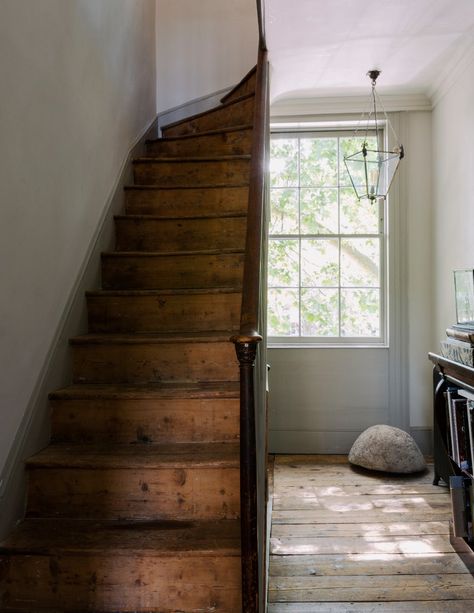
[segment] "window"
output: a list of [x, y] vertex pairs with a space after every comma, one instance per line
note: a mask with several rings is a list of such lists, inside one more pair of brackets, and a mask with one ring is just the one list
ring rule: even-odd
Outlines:
[[[283, 133], [271, 135], [271, 211], [268, 276], [268, 334], [272, 343], [372, 344], [383, 343], [385, 339], [384, 292], [385, 233], [384, 226], [384, 201], [357, 200], [342, 159], [361, 148], [364, 137], [341, 132]], [[368, 134], [369, 144], [375, 145], [375, 134]]]

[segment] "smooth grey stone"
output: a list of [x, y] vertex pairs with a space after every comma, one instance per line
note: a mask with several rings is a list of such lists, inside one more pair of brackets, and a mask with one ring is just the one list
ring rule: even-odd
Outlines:
[[349, 463], [369, 469], [393, 473], [414, 473], [426, 469], [426, 464], [423, 455], [411, 435], [396, 427], [385, 425], [375, 425], [362, 432], [353, 444], [348, 457]]

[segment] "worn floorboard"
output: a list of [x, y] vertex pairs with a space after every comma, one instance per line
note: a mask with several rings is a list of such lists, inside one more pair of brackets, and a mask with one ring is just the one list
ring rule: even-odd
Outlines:
[[432, 468], [422, 474], [411, 476], [381, 475], [350, 467], [345, 456], [276, 456], [274, 461], [273, 502], [269, 588], [269, 613], [304, 613], [453, 612], [474, 610], [474, 579], [449, 542], [450, 499], [447, 488], [432, 486]]

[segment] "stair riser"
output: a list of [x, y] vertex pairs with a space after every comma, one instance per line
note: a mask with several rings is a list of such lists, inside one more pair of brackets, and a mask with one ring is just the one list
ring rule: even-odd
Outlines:
[[146, 162], [139, 161], [134, 164], [134, 180], [136, 185], [154, 185], [162, 187], [179, 186], [222, 185], [239, 185], [243, 183], [248, 183], [249, 177], [250, 161], [246, 159], [235, 159], [235, 160], [187, 162], [156, 162], [151, 160]]
[[239, 326], [241, 305], [241, 293], [223, 293], [221, 294], [206, 294], [143, 296], [89, 296], [87, 300], [89, 319], [89, 331], [94, 333], [135, 332], [187, 332], [217, 330], [234, 330]]
[[113, 612], [122, 611], [144, 612], [157, 611], [161, 613], [207, 611], [226, 613], [240, 613], [240, 557], [195, 555], [191, 557], [149, 555], [137, 556], [111, 556], [69, 554], [56, 556], [31, 554], [27, 556], [11, 556], [6, 573], [7, 590], [3, 593], [0, 589], [0, 600], [3, 604], [2, 611], [61, 611], [69, 613], [83, 613], [87, 611]]
[[228, 442], [238, 440], [239, 432], [239, 402], [238, 398], [200, 399], [124, 399], [119, 397], [114, 399], [101, 399], [87, 400], [75, 399], [50, 401], [53, 410], [52, 421], [52, 437], [54, 442], [127, 443], [147, 442], [154, 443]]
[[243, 155], [251, 153], [252, 136], [252, 130], [249, 129], [203, 136], [198, 136], [181, 140], [165, 141], [157, 141], [147, 144], [146, 153], [150, 156], [175, 156], [179, 157], [186, 156], [235, 155]]
[[136, 190], [128, 188], [125, 193], [125, 214], [144, 214], [170, 217], [223, 214], [241, 214], [247, 212], [248, 204], [248, 187], [220, 187], [210, 188], [143, 189]]
[[208, 219], [168, 220], [146, 219], [132, 219], [125, 217], [119, 217], [115, 219], [117, 243], [115, 248], [119, 251], [155, 251], [160, 252], [228, 249], [238, 249], [243, 250], [245, 247], [246, 221], [245, 217]]
[[149, 520], [234, 519], [239, 517], [239, 468], [212, 468], [195, 466], [187, 468], [104, 469], [99, 467], [87, 469], [53, 468], [30, 468], [29, 478], [27, 515], [33, 517], [57, 517], [91, 519], [144, 519]]
[[185, 256], [175, 255], [142, 257], [133, 255], [127, 256], [116, 256], [112, 254], [104, 254], [102, 261], [102, 285], [104, 289], [177, 289], [200, 288], [241, 287], [243, 272], [243, 254], [199, 255]]
[[177, 136], [215, 129], [224, 128], [231, 126], [243, 125], [253, 123], [254, 99], [254, 95], [228, 107], [220, 107], [196, 118], [162, 129], [162, 135], [165, 137]]
[[234, 100], [239, 97], [255, 92], [256, 84], [256, 73], [255, 71], [249, 79], [248, 79], [237, 88], [235, 90], [231, 95], [225, 97], [225, 102], [228, 102]]
[[90, 344], [73, 346], [73, 365], [74, 381], [78, 383], [153, 383], [179, 381], [238, 381], [238, 365], [233, 344], [229, 342], [198, 343], [169, 343], [156, 344], [135, 343], [131, 344]]

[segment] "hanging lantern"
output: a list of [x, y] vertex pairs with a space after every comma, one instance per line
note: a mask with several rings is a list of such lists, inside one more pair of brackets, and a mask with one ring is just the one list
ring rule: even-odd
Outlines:
[[[371, 70], [366, 74], [370, 77], [372, 86], [371, 99], [373, 108], [368, 115], [365, 135], [361, 150], [351, 155], [344, 157], [344, 163], [348, 172], [354, 191], [359, 199], [366, 198], [373, 201], [379, 198], [385, 198], [389, 190], [400, 161], [404, 156], [404, 149], [401, 144], [392, 150], [383, 150], [382, 145], [382, 132], [377, 114], [375, 88], [377, 79], [380, 74], [380, 70]], [[397, 142], [399, 142], [384, 110], [385, 124], [391, 129]], [[369, 131], [375, 131], [375, 146], [369, 141], [373, 140], [368, 137]]]

